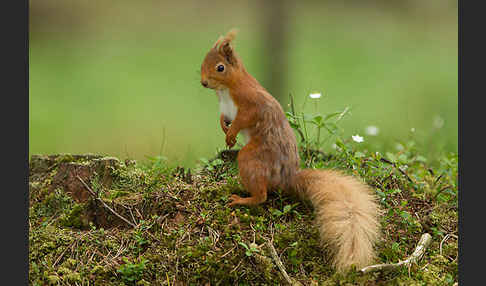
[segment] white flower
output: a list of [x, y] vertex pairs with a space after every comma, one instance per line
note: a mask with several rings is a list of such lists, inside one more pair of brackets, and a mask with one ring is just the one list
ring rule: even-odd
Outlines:
[[376, 136], [379, 132], [379, 128], [376, 126], [371, 125], [371, 126], [366, 127], [366, 130], [365, 131], [367, 135]]
[[433, 126], [438, 129], [442, 128], [444, 124], [444, 119], [439, 116], [436, 116], [433, 121]]
[[361, 135], [360, 137], [357, 133], [357, 135], [353, 135], [352, 138], [354, 141], [359, 143], [364, 141], [364, 139]]
[[333, 149], [337, 149], [338, 146], [334, 143], [333, 142], [332, 147]]
[[317, 99], [321, 97], [321, 93], [311, 93], [309, 96], [314, 99]]
[[415, 128], [412, 127], [410, 131], [413, 132], [415, 132]]

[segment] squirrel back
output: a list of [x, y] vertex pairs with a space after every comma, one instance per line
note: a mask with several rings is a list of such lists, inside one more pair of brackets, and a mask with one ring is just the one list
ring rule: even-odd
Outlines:
[[220, 125], [226, 136], [226, 143], [230, 148], [234, 146], [238, 132], [246, 134], [247, 140], [246, 144], [239, 152], [237, 157], [240, 181], [251, 196], [244, 198], [235, 195], [231, 196], [229, 206], [242, 205], [250, 206], [262, 203], [266, 200], [268, 191], [279, 189], [296, 193], [303, 199], [310, 200], [316, 212], [316, 222], [319, 228], [321, 240], [332, 255], [333, 266], [339, 271], [346, 271], [353, 265], [361, 267], [371, 263], [375, 256], [373, 246], [378, 239], [379, 228], [378, 217], [379, 208], [374, 195], [369, 187], [355, 177], [331, 170], [301, 170], [296, 138], [281, 106], [275, 98], [271, 96], [245, 68], [232, 46], [237, 31], [232, 30], [224, 37], [220, 37], [207, 54], [201, 66], [201, 83], [204, 87], [216, 90], [220, 103]]

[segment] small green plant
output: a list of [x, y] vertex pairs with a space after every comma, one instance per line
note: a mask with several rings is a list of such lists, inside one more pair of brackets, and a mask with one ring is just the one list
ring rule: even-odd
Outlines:
[[135, 284], [135, 282], [141, 279], [146, 268], [146, 264], [148, 260], [144, 259], [142, 259], [137, 263], [131, 263], [128, 259], [124, 257], [123, 260], [125, 263], [120, 266], [117, 270], [117, 272], [121, 274], [122, 279], [128, 284], [133, 285]]
[[[293, 97], [290, 93], [290, 111], [286, 112], [286, 115], [291, 126], [297, 132], [300, 137], [300, 142], [306, 150], [314, 149], [319, 150], [323, 144], [330, 140], [331, 138], [339, 135], [340, 127], [339, 129], [338, 124], [349, 112], [350, 108], [348, 107], [341, 111], [324, 114], [317, 112], [317, 102], [321, 96], [313, 98], [316, 104], [315, 113], [311, 114], [296, 111]], [[323, 138], [322, 130], [327, 131], [328, 135]], [[311, 136], [312, 128], [315, 133], [315, 136]]]
[[145, 247], [149, 245], [150, 242], [146, 237], [145, 233], [151, 228], [154, 223], [150, 223], [150, 222], [145, 220], [141, 220], [138, 225], [138, 227], [134, 230], [133, 235], [133, 239], [134, 239], [136, 243], [132, 246], [132, 249], [137, 253], [141, 253]]
[[247, 250], [245, 252], [246, 256], [250, 257], [255, 253], [261, 252], [260, 251], [255, 243], [250, 243], [249, 247], [246, 243], [245, 243], [241, 241], [237, 243], [242, 246]]
[[275, 209], [272, 210], [272, 214], [276, 217], [280, 217], [284, 216], [289, 213], [293, 213], [300, 217], [300, 215], [294, 208], [300, 204], [298, 201], [297, 203], [289, 205], [285, 205], [282, 211]]
[[151, 171], [155, 173], [162, 173], [168, 169], [167, 161], [167, 157], [160, 155], [156, 155], [158, 156], [146, 156], [147, 160], [148, 158], [148, 163], [145, 167]]
[[223, 179], [230, 180], [227, 182], [231, 183], [231, 177], [238, 172], [237, 166], [235, 162], [227, 161], [221, 159], [222, 152], [218, 152], [216, 158], [210, 159], [204, 158], [200, 158], [196, 168], [195, 172], [199, 173], [203, 173], [210, 176], [213, 180], [218, 181]]
[[212, 171], [219, 166], [225, 163], [224, 162], [224, 161], [218, 158], [213, 160], [209, 160], [205, 158], [200, 158], [200, 160], [202, 163], [202, 167], [205, 167], [207, 170]]
[[302, 264], [302, 259], [296, 254], [298, 254], [298, 250], [297, 245], [298, 247], [298, 243], [297, 241], [291, 244], [290, 245], [290, 249], [288, 252], [288, 258], [291, 263], [295, 266], [298, 266], [301, 262]]

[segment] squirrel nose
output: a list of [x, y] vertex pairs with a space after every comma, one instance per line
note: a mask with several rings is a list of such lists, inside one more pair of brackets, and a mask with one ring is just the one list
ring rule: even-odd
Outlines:
[[208, 81], [206, 80], [201, 80], [201, 84], [205, 87], [209, 86], [208, 85]]

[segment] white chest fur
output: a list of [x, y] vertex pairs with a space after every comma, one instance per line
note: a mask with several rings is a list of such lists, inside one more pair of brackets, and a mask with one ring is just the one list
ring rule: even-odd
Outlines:
[[[219, 101], [220, 113], [222, 113], [225, 117], [231, 121], [235, 119], [237, 112], [237, 108], [232, 99], [227, 88], [224, 90], [217, 90], [216, 92], [218, 96]], [[245, 142], [248, 142], [250, 138], [248, 129], [244, 129], [239, 132], [244, 136]]]
[[236, 118], [237, 108], [232, 99], [227, 88], [224, 90], [217, 90], [216, 92], [218, 96], [219, 100], [220, 112], [228, 119], [232, 121]]

